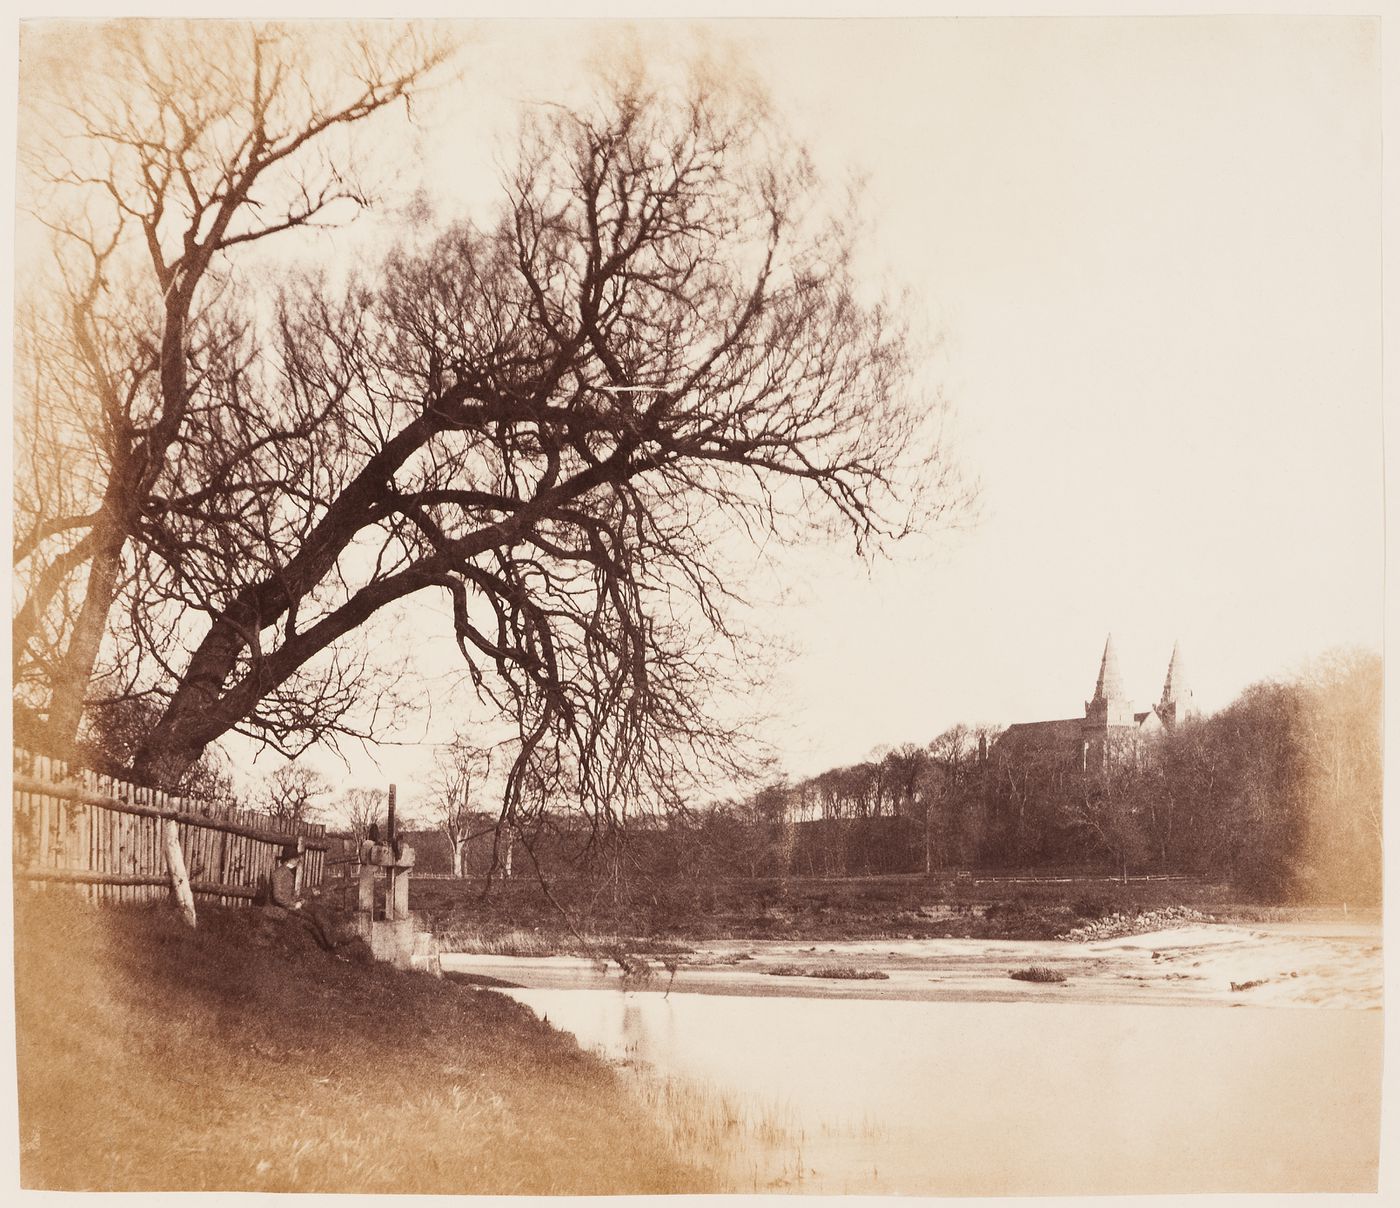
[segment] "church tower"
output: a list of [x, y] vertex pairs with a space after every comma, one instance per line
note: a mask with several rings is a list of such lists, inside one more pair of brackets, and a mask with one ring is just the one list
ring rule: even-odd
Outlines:
[[1163, 689], [1161, 701], [1157, 707], [1157, 712], [1164, 725], [1169, 728], [1197, 714], [1193, 693], [1186, 675], [1184, 663], [1181, 655], [1178, 641], [1174, 645]]
[[1135, 721], [1131, 702], [1124, 693], [1111, 633], [1109, 634], [1104, 649], [1093, 698], [1085, 703], [1085, 721], [1097, 727], [1116, 725], [1133, 725]]

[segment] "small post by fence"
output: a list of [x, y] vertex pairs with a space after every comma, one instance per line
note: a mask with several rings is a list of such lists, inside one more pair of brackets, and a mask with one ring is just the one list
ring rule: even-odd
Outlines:
[[196, 927], [197, 919], [194, 900], [179, 838], [177, 822], [170, 817], [163, 820], [165, 858], [170, 877], [172, 893], [187, 924], [192, 928]]

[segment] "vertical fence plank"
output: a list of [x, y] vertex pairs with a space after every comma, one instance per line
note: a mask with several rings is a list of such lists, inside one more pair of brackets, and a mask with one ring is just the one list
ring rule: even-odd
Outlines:
[[[22, 825], [18, 833], [20, 838], [20, 847], [25, 861], [32, 861], [34, 857], [34, 845], [32, 841], [32, 794], [20, 793], [16, 798]], [[32, 757], [28, 757], [21, 765], [22, 770], [31, 777], [37, 777], [38, 773], [36, 762]]]
[[[143, 853], [148, 875], [154, 876], [162, 875], [161, 859], [163, 842], [162, 826], [164, 821], [154, 818], [145, 820], [147, 839]], [[153, 885], [147, 889], [147, 900], [153, 903], [161, 901], [165, 896], [163, 885]], [[154, 795], [156, 804], [163, 805], [167, 796], [162, 792], [158, 792]]]
[[[143, 862], [142, 852], [145, 840], [145, 818], [140, 816], [130, 816], [128, 865], [130, 874], [137, 875]], [[150, 790], [143, 786], [135, 786], [134, 802], [141, 805], [149, 804]], [[144, 887], [132, 886], [129, 898], [134, 903], [140, 903], [145, 901]]]
[[[116, 872], [117, 846], [117, 816], [112, 810], [104, 811], [104, 870], [109, 873]], [[104, 886], [104, 902], [109, 905], [116, 901], [116, 886]], [[109, 778], [105, 778], [110, 795], [115, 796], [116, 787]]]
[[[123, 813], [121, 817], [120, 859], [120, 870], [123, 875], [129, 875], [133, 872], [134, 859], [135, 819], [132, 815]], [[142, 791], [139, 786], [129, 786], [126, 795], [127, 800], [132, 803], [141, 803]], [[134, 886], [123, 886], [121, 895], [123, 903], [130, 905], [135, 897]]]
[[[162, 877], [164, 873], [164, 826], [166, 820], [156, 818], [146, 819], [148, 836], [145, 852], [145, 856], [151, 876]], [[157, 884], [148, 889], [148, 899], [153, 902], [164, 902], [169, 892], [164, 884]], [[170, 802], [169, 795], [158, 789], [153, 795], [154, 804], [165, 808]]]
[[[212, 832], [206, 828], [200, 828], [198, 832], [198, 840], [197, 847], [198, 857], [199, 879], [205, 881], [214, 881], [218, 878], [211, 873], [211, 862], [210, 857]], [[195, 804], [186, 799], [181, 799], [185, 808], [193, 808]]]
[[[134, 846], [134, 871], [143, 875], [149, 866], [148, 847], [153, 819], [136, 817], [136, 842]], [[142, 886], [137, 888], [136, 897], [144, 904], [151, 900], [151, 887]], [[152, 805], [158, 795], [149, 788], [143, 788], [143, 804]]]
[[[163, 859], [164, 853], [164, 828], [165, 820], [156, 818], [145, 819], [147, 840], [143, 853], [150, 875], [160, 877], [164, 875]], [[162, 902], [166, 899], [168, 891], [166, 885], [158, 884], [150, 887], [147, 891], [147, 899], [153, 903]], [[152, 793], [153, 804], [164, 807], [170, 803], [169, 795], [159, 789]]]
[[[175, 840], [179, 843], [184, 868], [191, 883], [196, 879], [197, 875], [194, 850], [190, 838], [190, 829], [186, 823], [173, 823]], [[162, 843], [159, 852], [163, 874], [168, 874], [169, 859], [167, 847]], [[183, 803], [183, 799], [172, 794], [167, 797], [167, 804], [178, 809]], [[174, 891], [169, 881], [162, 888], [162, 897], [171, 899]]]
[[[47, 795], [39, 794], [36, 801], [37, 809], [33, 810], [33, 818], [32, 825], [37, 833], [36, 863], [41, 868], [47, 866], [48, 818]], [[40, 756], [38, 760], [38, 778], [48, 781], [50, 777], [47, 757]]]
[[[16, 814], [12, 836], [12, 858], [17, 865], [22, 861], [26, 862], [32, 859], [31, 845], [29, 841], [30, 814], [29, 794], [17, 792], [15, 796], [15, 806]], [[18, 773], [32, 778], [36, 774], [32, 758], [26, 753], [17, 752], [15, 764]]]
[[[204, 828], [198, 828], [195, 848], [196, 856], [196, 866], [198, 870], [198, 876], [201, 881], [210, 881], [215, 879], [210, 873], [209, 853], [210, 839], [211, 832]], [[193, 804], [186, 799], [182, 799], [185, 808], [193, 808]]]
[[[220, 834], [218, 846], [217, 880], [221, 884], [227, 884], [228, 844], [229, 835], [225, 832]], [[221, 907], [229, 904], [228, 900], [224, 895], [220, 895], [218, 900]]]
[[48, 842], [48, 857], [47, 867], [51, 869], [61, 867], [64, 856], [63, 843], [66, 821], [66, 804], [62, 798], [54, 797], [49, 819], [50, 831]]
[[[123, 875], [129, 873], [131, 815], [116, 811], [114, 819], [116, 844], [114, 870]], [[139, 801], [139, 791], [136, 786], [117, 782], [114, 786], [117, 796], [129, 802]], [[127, 904], [131, 899], [130, 887], [118, 886], [117, 900]]]
[[[102, 870], [108, 873], [113, 871], [115, 831], [114, 814], [109, 810], [102, 810], [101, 856]], [[114, 795], [115, 789], [109, 777], [103, 776], [100, 781], [107, 796]], [[105, 904], [110, 904], [114, 897], [113, 887], [104, 885], [102, 889], [102, 899]]]
[[[135, 820], [135, 841], [133, 845], [133, 853], [134, 873], [144, 874], [149, 864], [147, 849], [149, 841], [150, 824], [153, 820], [138, 816]], [[143, 905], [151, 900], [150, 887], [141, 886], [136, 888], [134, 895]], [[155, 794], [149, 789], [142, 786], [140, 804], [147, 805], [152, 804]]]
[[[104, 840], [104, 822], [106, 810], [94, 806], [91, 815], [90, 865], [95, 873], [105, 871], [103, 854]], [[102, 776], [93, 774], [87, 782], [95, 793], [105, 796]], [[93, 885], [93, 900], [99, 903], [104, 900], [103, 887], [99, 885]]]
[[[120, 872], [128, 876], [133, 872], [134, 857], [135, 819], [132, 815], [123, 813], [121, 817], [120, 858], [119, 862]], [[141, 793], [139, 786], [127, 786], [126, 795], [127, 802], [140, 803]], [[123, 885], [121, 899], [125, 904], [130, 905], [134, 899], [134, 887]]]
[[[101, 819], [101, 840], [100, 847], [102, 871], [109, 873], [113, 870], [114, 815], [111, 810], [103, 809]], [[104, 776], [99, 780], [106, 796], [115, 796], [115, 788], [110, 777]], [[101, 887], [101, 897], [104, 904], [110, 904], [114, 897], [113, 887], [105, 885]]]
[[[82, 856], [81, 867], [88, 872], [94, 870], [93, 853], [93, 816], [96, 810], [90, 805], [85, 805], [83, 812], [83, 830], [80, 845]], [[82, 891], [85, 898], [90, 902], [95, 901], [95, 886], [85, 886]], [[83, 788], [91, 789], [90, 778], [85, 771], [82, 778]]]
[[[114, 816], [116, 848], [114, 854], [114, 871], [123, 875], [127, 873], [129, 815], [117, 811]], [[129, 902], [129, 887], [117, 885], [116, 900], [123, 905]], [[130, 801], [134, 795], [129, 789], [126, 796]]]

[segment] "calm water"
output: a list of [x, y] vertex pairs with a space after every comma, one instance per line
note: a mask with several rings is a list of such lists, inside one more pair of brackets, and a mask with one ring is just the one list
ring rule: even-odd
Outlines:
[[[1378, 1011], [1314, 1009], [1290, 1010], [1036, 1002], [929, 1002], [643, 993], [606, 988], [580, 970], [581, 988], [516, 989], [508, 992], [591, 1049], [642, 1068], [649, 1078], [674, 1080], [742, 1101], [748, 1118], [780, 1122], [785, 1136], [775, 1147], [745, 1140], [734, 1169], [750, 1171], [757, 1189], [934, 1194], [1374, 1190], [1377, 1160], [1382, 1026]], [[500, 961], [502, 977], [528, 981], [528, 962]]]

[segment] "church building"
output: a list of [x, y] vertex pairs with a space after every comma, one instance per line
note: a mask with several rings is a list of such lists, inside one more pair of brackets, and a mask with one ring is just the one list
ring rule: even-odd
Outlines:
[[1033, 761], [1049, 766], [1084, 770], [1103, 766], [1114, 751], [1134, 740], [1161, 733], [1198, 714], [1177, 642], [1173, 648], [1160, 701], [1148, 711], [1137, 712], [1124, 691], [1111, 634], [1106, 641], [1092, 698], [1085, 702], [1083, 718], [1012, 724], [997, 739], [992, 752], [994, 758], [1019, 761]]

